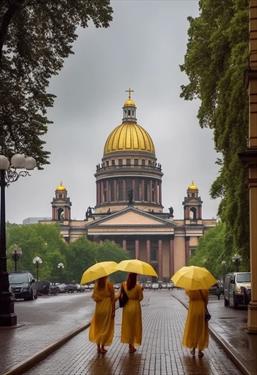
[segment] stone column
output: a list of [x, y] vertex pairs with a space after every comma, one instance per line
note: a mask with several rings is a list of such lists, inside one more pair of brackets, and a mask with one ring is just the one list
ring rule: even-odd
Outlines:
[[250, 56], [249, 67], [247, 72], [249, 101], [249, 134], [248, 147], [247, 151], [238, 155], [248, 168], [249, 207], [250, 237], [250, 260], [251, 282], [251, 300], [248, 306], [248, 318], [247, 327], [249, 333], [257, 333], [257, 0], [250, 0], [249, 28], [250, 32], [250, 38], [249, 42]]
[[136, 192], [135, 188], [136, 184], [135, 183], [135, 179], [132, 179], [132, 183], [133, 197], [133, 202], [135, 200], [136, 196]]
[[169, 269], [170, 275], [171, 277], [174, 273], [174, 236], [172, 236], [172, 238], [170, 240], [170, 245], [169, 262]]
[[162, 244], [162, 240], [158, 240], [158, 266], [159, 274], [158, 272], [159, 279], [162, 279], [163, 277], [163, 253]]
[[109, 180], [106, 180], [106, 184], [107, 196], [107, 202], [110, 202], [111, 201], [111, 197], [110, 186]]
[[151, 258], [150, 254], [151, 248], [151, 242], [150, 240], [146, 240], [146, 244], [147, 256], [147, 262], [150, 263]]
[[115, 178], [114, 183], [114, 200], [116, 203], [118, 199], [117, 198], [117, 181]]
[[189, 244], [190, 238], [191, 237], [187, 236], [185, 238], [185, 265], [188, 265], [189, 255]]
[[122, 196], [123, 194], [122, 199], [123, 201], [127, 201], [128, 199], [128, 197], [126, 195], [126, 181], [127, 180], [123, 179], [123, 192]]
[[145, 201], [146, 199], [144, 193], [145, 195], [145, 190], [144, 186], [145, 182], [143, 178], [141, 184], [141, 201]]
[[101, 190], [101, 199], [100, 203], [102, 204], [104, 201], [104, 193], [103, 180], [101, 180], [100, 182], [101, 186], [100, 184], [101, 188], [100, 192]]
[[139, 247], [140, 244], [138, 239], [136, 239], [135, 242], [135, 257], [136, 259], [140, 259], [139, 249], [140, 245]]
[[55, 207], [52, 207], [52, 220], [57, 220], [56, 211]]
[[153, 201], [152, 198], [153, 182], [152, 179], [151, 181], [150, 179], [149, 186], [149, 202], [152, 202]]
[[122, 245], [123, 250], [126, 250], [126, 240], [124, 239], [123, 238]]

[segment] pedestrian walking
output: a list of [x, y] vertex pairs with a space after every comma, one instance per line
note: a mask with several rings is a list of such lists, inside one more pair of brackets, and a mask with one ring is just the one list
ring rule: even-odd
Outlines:
[[208, 321], [206, 318], [206, 313], [208, 301], [208, 290], [186, 290], [186, 292], [189, 297], [189, 304], [188, 313], [185, 325], [182, 344], [186, 347], [191, 348], [191, 353], [194, 357], [196, 349], [198, 349], [198, 357], [202, 358], [204, 354], [203, 351], [208, 345], [209, 338], [208, 329]]
[[135, 346], [141, 345], [142, 335], [142, 315], [140, 302], [143, 298], [143, 290], [141, 285], [137, 284], [137, 273], [129, 273], [127, 281], [122, 283], [122, 287], [127, 295], [128, 299], [123, 309], [122, 315], [121, 338], [121, 342], [124, 343], [129, 344], [129, 352], [133, 354], [136, 350]]
[[93, 292], [92, 297], [96, 303], [95, 310], [91, 323], [89, 333], [89, 340], [96, 343], [98, 352], [103, 354], [107, 352], [105, 346], [111, 345], [113, 339], [114, 333], [115, 300], [113, 284], [107, 279], [107, 276], [98, 279], [95, 284]]

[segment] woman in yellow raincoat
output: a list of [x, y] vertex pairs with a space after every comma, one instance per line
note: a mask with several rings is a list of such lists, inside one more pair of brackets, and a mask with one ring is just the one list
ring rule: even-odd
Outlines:
[[114, 289], [112, 283], [108, 282], [107, 277], [102, 277], [96, 281], [92, 297], [96, 303], [94, 315], [91, 322], [89, 333], [89, 340], [97, 344], [97, 349], [99, 353], [106, 353], [105, 345], [111, 345], [113, 339], [114, 331], [115, 300], [114, 295]]
[[186, 290], [186, 292], [189, 297], [189, 305], [187, 318], [184, 331], [183, 340], [183, 345], [191, 349], [191, 353], [194, 357], [196, 348], [198, 349], [198, 355], [200, 359], [204, 355], [203, 350], [204, 348], [208, 347], [209, 336], [208, 331], [208, 322], [205, 318], [205, 312], [208, 302], [208, 290], [196, 290], [192, 291]]
[[143, 299], [143, 293], [142, 288], [137, 282], [137, 274], [133, 273], [129, 273], [127, 281], [122, 284], [125, 291], [128, 297], [128, 300], [126, 304], [123, 308], [122, 318], [121, 335], [121, 342], [129, 344], [129, 352], [133, 354], [136, 350], [135, 346], [140, 345], [142, 338], [142, 317], [140, 301]]

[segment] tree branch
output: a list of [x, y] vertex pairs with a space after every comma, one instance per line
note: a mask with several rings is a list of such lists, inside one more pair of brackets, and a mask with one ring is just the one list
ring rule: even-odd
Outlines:
[[8, 8], [6, 12], [3, 16], [0, 28], [0, 68], [2, 64], [2, 62], [3, 46], [7, 36], [8, 30], [9, 25], [14, 15], [21, 6], [23, 4], [24, 0], [20, 0], [22, 1], [13, 1], [9, 2], [9, 4]]

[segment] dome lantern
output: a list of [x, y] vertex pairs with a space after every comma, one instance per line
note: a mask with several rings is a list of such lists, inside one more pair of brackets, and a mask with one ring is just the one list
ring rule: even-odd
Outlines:
[[188, 186], [188, 190], [193, 190], [198, 191], [198, 187], [197, 186], [194, 182], [193, 180], [192, 183]]
[[56, 191], [62, 191], [66, 190], [66, 189], [63, 184], [62, 181], [61, 181], [59, 185], [56, 187]]
[[136, 105], [134, 101], [131, 97], [131, 93], [135, 91], [130, 88], [129, 89], [125, 91], [128, 92], [128, 98], [125, 102], [123, 106], [123, 123], [130, 122], [136, 123], [137, 122], [136, 115]]

